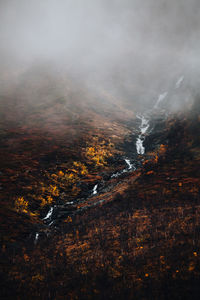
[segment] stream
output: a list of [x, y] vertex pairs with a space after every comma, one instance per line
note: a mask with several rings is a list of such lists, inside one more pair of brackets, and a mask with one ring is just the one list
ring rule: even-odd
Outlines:
[[[123, 159], [126, 167], [125, 168], [110, 175], [110, 179], [117, 178], [129, 172], [135, 171], [137, 169], [136, 164], [140, 159], [141, 161], [141, 156], [144, 156], [146, 150], [144, 144], [146, 137], [151, 134], [154, 129], [152, 123], [152, 117], [153, 113], [158, 115], [162, 108], [162, 104], [168, 97], [169, 93], [165, 91], [159, 95], [152, 109], [147, 111], [143, 113], [138, 113], [135, 118], [140, 121], [137, 131], [137, 135], [135, 145], [135, 150], [133, 148], [134, 158], [128, 157], [124, 157]], [[85, 210], [90, 207], [95, 206], [107, 200], [103, 199], [99, 200], [87, 206], [77, 209], [75, 203], [79, 203], [79, 199], [66, 203], [62, 205], [55, 205], [50, 207], [46, 215], [42, 220], [46, 226], [50, 227], [55, 224], [53, 223], [60, 218], [69, 216], [83, 210]], [[95, 197], [102, 192], [104, 192], [104, 185], [102, 188], [102, 183], [97, 182], [94, 186], [90, 191], [87, 198], [83, 199], [81, 202], [85, 201], [91, 197]], [[182, 76], [175, 82], [174, 91], [180, 88], [184, 80], [184, 76]], [[35, 232], [34, 243], [36, 245], [38, 241], [40, 236], [40, 232]]]
[[[49, 228], [53, 225], [56, 220], [63, 216], [67, 217], [68, 216], [73, 213], [74, 214], [81, 211], [85, 210], [90, 207], [93, 207], [97, 205], [106, 201], [107, 200], [101, 199], [102, 200], [95, 201], [88, 206], [80, 208], [77, 210], [75, 206], [73, 211], [74, 202], [80, 202], [75, 200], [76, 201], [67, 202], [61, 206], [55, 205], [49, 208], [46, 214], [42, 219], [45, 225]], [[139, 156], [144, 155], [145, 153], [145, 149], [144, 144], [145, 138], [148, 133], [150, 128], [150, 123], [149, 125], [150, 119], [146, 115], [142, 115], [138, 114], [136, 117], [140, 120], [140, 124], [138, 128], [138, 136], [136, 141], [135, 148], [134, 152]], [[137, 169], [133, 162], [134, 160], [125, 156], [123, 159], [126, 167], [125, 168], [110, 175], [110, 179], [117, 178], [129, 172], [134, 171]], [[88, 198], [93, 197], [104, 191], [104, 187], [100, 186], [100, 183], [96, 183], [92, 189], [89, 193]], [[40, 232], [36, 232], [34, 239], [34, 244], [37, 244], [40, 236]], [[85, 201], [88, 199], [86, 197]]]

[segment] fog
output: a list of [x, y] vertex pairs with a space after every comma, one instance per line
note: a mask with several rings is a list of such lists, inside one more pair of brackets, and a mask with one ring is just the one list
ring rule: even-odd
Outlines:
[[[0, 81], [1, 94], [5, 94], [12, 89], [21, 86], [21, 78], [36, 66], [45, 67], [47, 72], [60, 72], [67, 78], [75, 78], [94, 93], [100, 93], [105, 90], [115, 97], [121, 99], [126, 103], [144, 107], [152, 105], [156, 100], [159, 94], [170, 90], [183, 75], [187, 98], [183, 101], [190, 101], [191, 94], [198, 93], [198, 88], [200, 76], [200, 4], [199, 0], [122, 0], [0, 0]], [[179, 104], [171, 106], [179, 109], [182, 102], [176, 95], [175, 100]], [[34, 74], [37, 78], [37, 70]]]

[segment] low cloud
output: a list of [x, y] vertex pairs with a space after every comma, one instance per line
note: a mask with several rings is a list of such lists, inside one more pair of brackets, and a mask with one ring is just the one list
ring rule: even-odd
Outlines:
[[183, 1], [151, 0], [146, 1], [132, 0], [94, 0], [42, 0], [9, 0], [0, 2], [0, 60], [1, 66], [0, 75], [2, 92], [10, 90], [12, 86], [21, 86], [20, 79], [36, 65], [41, 67], [45, 65], [51, 66], [66, 76], [73, 77], [97, 94], [100, 90], [106, 90], [114, 96], [133, 106], [137, 103], [138, 107], [152, 105], [160, 94], [170, 89], [176, 82], [180, 76], [184, 76], [185, 82], [189, 89], [197, 90], [200, 76], [200, 61], [199, 57], [200, 33], [200, 4], [198, 0]]

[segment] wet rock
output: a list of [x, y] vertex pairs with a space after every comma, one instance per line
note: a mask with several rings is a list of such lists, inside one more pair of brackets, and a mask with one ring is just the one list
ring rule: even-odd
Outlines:
[[122, 156], [123, 155], [118, 155], [118, 154], [112, 157], [109, 157], [107, 160], [108, 164], [114, 166], [118, 167], [119, 166], [123, 165], [124, 164], [124, 160]]
[[104, 173], [101, 173], [101, 175], [104, 181], [108, 181], [110, 178], [110, 174], [106, 172], [102, 172]]
[[90, 193], [93, 187], [93, 184], [88, 184], [83, 182], [79, 182], [78, 184], [77, 182], [77, 186], [80, 190], [80, 193], [78, 195], [79, 198], [83, 198], [82, 197], [84, 198], [90, 195]]

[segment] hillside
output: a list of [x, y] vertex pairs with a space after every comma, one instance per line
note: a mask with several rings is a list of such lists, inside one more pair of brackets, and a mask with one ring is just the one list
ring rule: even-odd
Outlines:
[[49, 299], [198, 299], [200, 272], [199, 266], [200, 258], [199, 230], [200, 194], [200, 142], [199, 137], [200, 109], [198, 96], [189, 112], [170, 114], [164, 119], [157, 110], [151, 120], [130, 111], [120, 99], [115, 99], [104, 90], [98, 97], [74, 80], [60, 78], [59, 83], [52, 78], [48, 78], [41, 73], [35, 82], [31, 74], [25, 74], [22, 86], [16, 86], [12, 93], [1, 96], [1, 126], [0, 130], [1, 144], [1, 258], [2, 262], [1, 275], [2, 292], [4, 299], [28, 299]]

